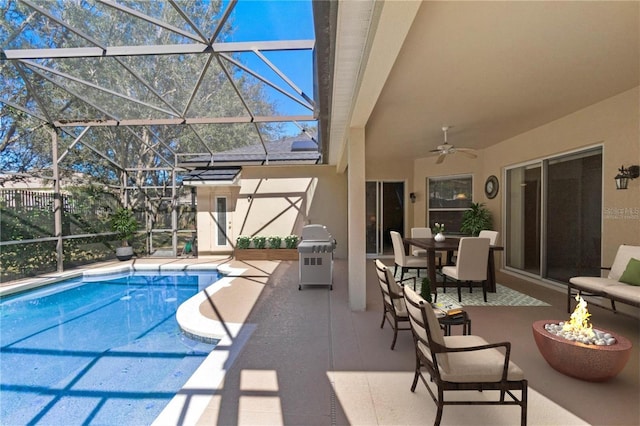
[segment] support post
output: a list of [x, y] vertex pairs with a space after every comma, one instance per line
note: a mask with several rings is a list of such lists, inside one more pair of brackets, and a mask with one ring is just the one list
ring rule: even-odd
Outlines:
[[55, 128], [49, 128], [49, 132], [51, 136], [52, 142], [53, 173], [54, 189], [54, 235], [56, 238], [56, 248], [57, 272], [63, 272], [64, 268], [63, 242], [62, 229], [62, 200], [60, 190], [59, 165], [58, 154], [58, 135]]
[[365, 166], [365, 131], [363, 127], [350, 129], [347, 143], [349, 163], [348, 172], [348, 218], [349, 240], [348, 245], [349, 285], [349, 301], [350, 309], [354, 311], [366, 311], [366, 273], [362, 273], [366, 270], [366, 214], [365, 207], [366, 203]]
[[[178, 199], [176, 181], [176, 174], [175, 169], [171, 171], [172, 179], [172, 198], [171, 196], [172, 216], [171, 218], [172, 222], [172, 246], [173, 256], [177, 258], [178, 248], [178, 237], [177, 233], [178, 227]], [[177, 162], [177, 156], [173, 161]]]

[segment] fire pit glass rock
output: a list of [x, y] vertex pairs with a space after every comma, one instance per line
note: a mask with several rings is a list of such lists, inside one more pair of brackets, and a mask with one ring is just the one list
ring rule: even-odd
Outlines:
[[600, 346], [608, 345], [609, 346], [616, 343], [616, 339], [609, 332], [605, 332], [600, 330], [594, 329], [592, 334], [588, 333], [577, 333], [565, 330], [566, 322], [560, 322], [557, 324], [545, 324], [545, 330], [555, 335], [563, 338], [569, 341], [574, 341], [589, 345], [590, 344]]

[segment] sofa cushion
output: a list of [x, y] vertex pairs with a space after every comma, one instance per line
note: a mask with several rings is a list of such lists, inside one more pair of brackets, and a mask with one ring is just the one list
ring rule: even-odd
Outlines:
[[640, 246], [620, 245], [617, 252], [614, 262], [608, 275], [608, 278], [619, 281], [627, 266], [631, 258], [640, 259]]
[[636, 286], [640, 286], [640, 260], [635, 258], [631, 258], [628, 263], [627, 267], [620, 278], [620, 282]]
[[580, 277], [573, 277], [569, 280], [572, 285], [580, 289], [591, 293], [602, 294], [606, 287], [615, 285], [619, 285], [619, 282], [608, 278], [596, 277], [578, 276]]
[[636, 306], [640, 306], [640, 286], [636, 286], [624, 284], [618, 284], [620, 285], [609, 286], [604, 290], [607, 295], [608, 296], [616, 299], [625, 301], [627, 303], [632, 304]]

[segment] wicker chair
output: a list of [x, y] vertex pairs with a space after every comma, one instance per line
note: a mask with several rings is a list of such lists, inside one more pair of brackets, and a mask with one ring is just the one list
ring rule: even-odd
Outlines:
[[[414, 291], [406, 286], [403, 291], [415, 345], [416, 361], [414, 379], [410, 391], [415, 392], [418, 380], [421, 379], [437, 406], [437, 412], [434, 425], [440, 425], [444, 405], [519, 405], [521, 409], [520, 425], [526, 425], [527, 417], [527, 395], [528, 385], [523, 372], [517, 365], [510, 361], [510, 343], [506, 342], [490, 344], [480, 337], [471, 335], [461, 336], [444, 336], [432, 307]], [[499, 397], [474, 400], [445, 400], [444, 393], [450, 391], [499, 391]], [[423, 368], [436, 388], [437, 396], [423, 374]], [[517, 394], [519, 390], [520, 396], [519, 400]]]
[[[400, 327], [400, 323], [408, 323], [409, 320], [402, 291], [402, 286], [398, 284], [390, 270], [381, 261], [376, 259], [375, 264], [382, 296], [384, 308], [382, 321], [380, 327], [383, 328], [385, 320], [388, 321], [394, 332], [393, 340], [390, 348], [394, 349], [397, 338], [398, 331], [403, 330], [410, 331], [410, 326]], [[413, 279], [415, 289], [416, 281], [415, 277], [405, 279], [405, 281]]]

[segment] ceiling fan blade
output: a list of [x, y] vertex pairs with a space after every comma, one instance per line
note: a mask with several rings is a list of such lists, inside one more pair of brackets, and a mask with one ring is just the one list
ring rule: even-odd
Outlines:
[[472, 152], [464, 151], [457, 151], [461, 154], [465, 155], [470, 158], [478, 158], [478, 156]]
[[470, 158], [477, 158], [477, 156], [475, 153], [471, 152], [473, 150], [467, 149], [457, 149], [456, 152], [458, 152]]
[[447, 155], [443, 153], [439, 155], [436, 161], [436, 164], [441, 164], [444, 160], [446, 156]]

